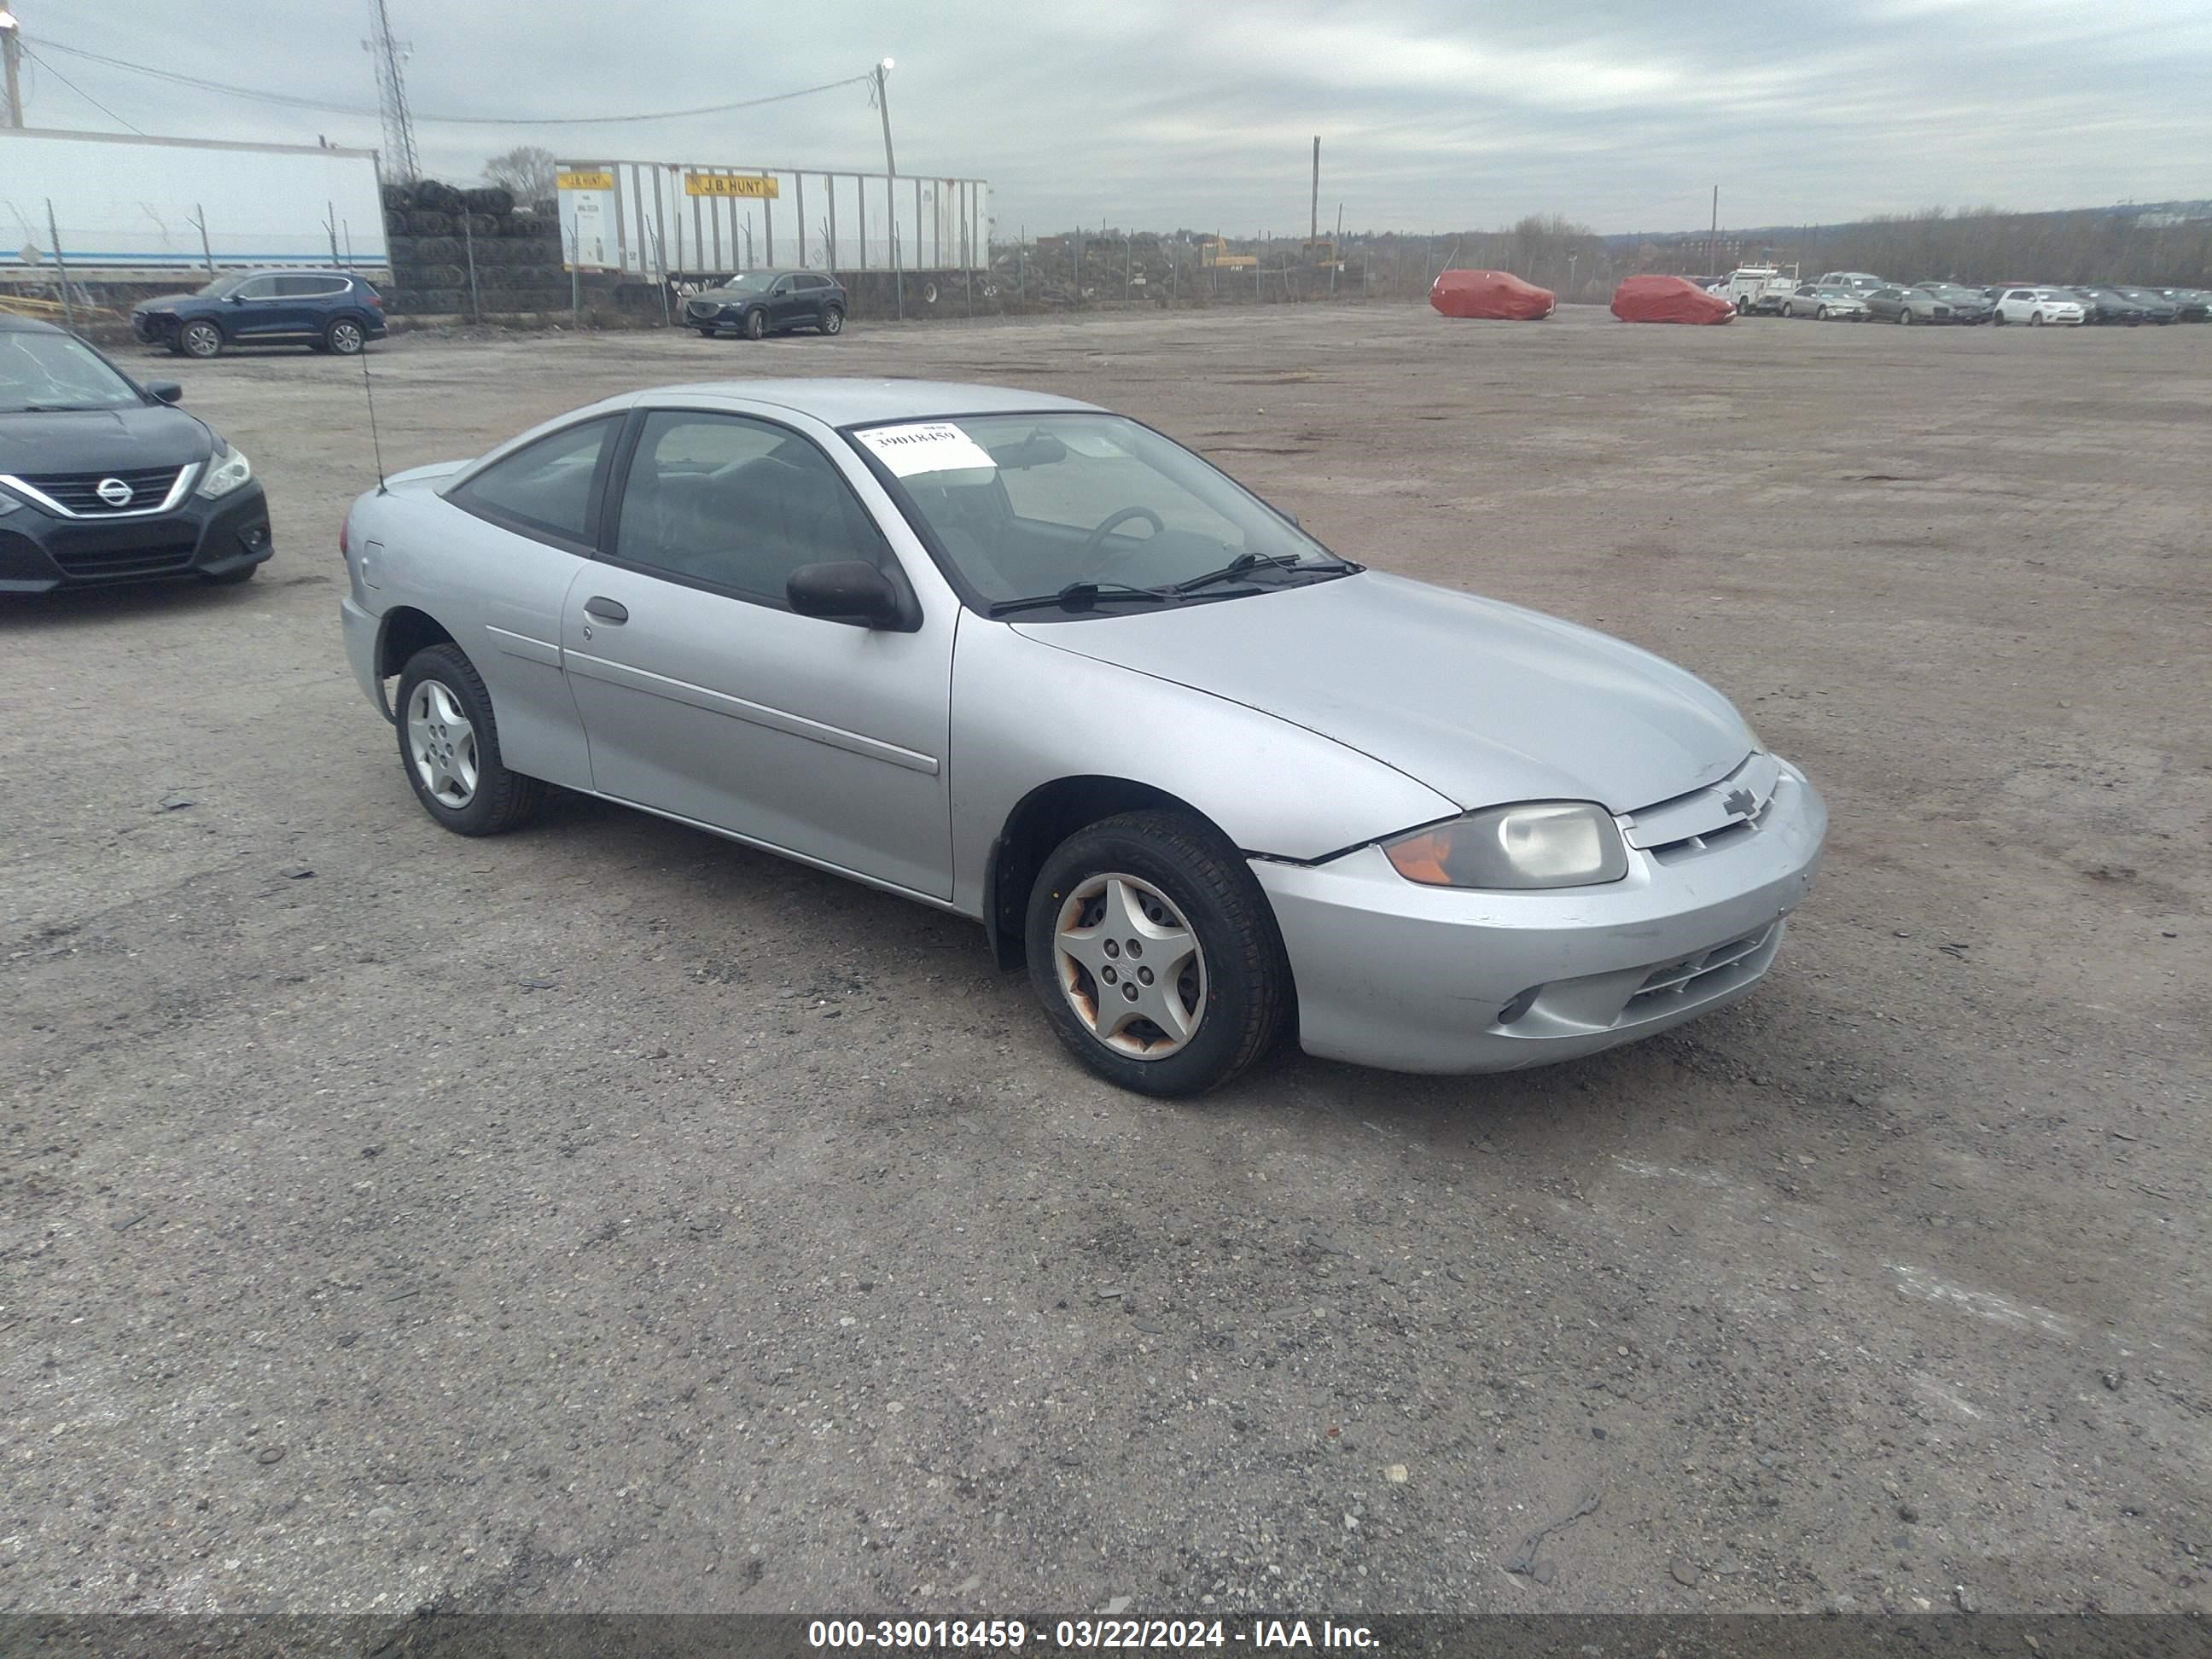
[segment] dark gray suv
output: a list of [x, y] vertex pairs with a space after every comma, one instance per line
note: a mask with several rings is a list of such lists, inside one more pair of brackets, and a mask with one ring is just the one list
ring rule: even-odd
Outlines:
[[167, 295], [141, 301], [131, 316], [138, 339], [195, 358], [213, 358], [231, 344], [302, 343], [349, 356], [386, 333], [382, 297], [367, 280], [346, 270], [312, 270], [240, 273], [219, 277], [191, 294]]
[[809, 327], [828, 336], [842, 332], [848, 307], [847, 292], [833, 276], [817, 271], [773, 270], [740, 273], [691, 297], [684, 307], [683, 322], [706, 337], [735, 332], [755, 341], [769, 334]]

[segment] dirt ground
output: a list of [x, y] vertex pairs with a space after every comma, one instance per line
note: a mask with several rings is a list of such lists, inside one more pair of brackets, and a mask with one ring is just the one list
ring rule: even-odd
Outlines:
[[1627, 326], [1586, 309], [1537, 325], [1446, 322], [1421, 309], [1307, 309], [898, 329], [747, 345], [673, 334], [394, 340], [372, 356], [388, 465], [467, 454], [562, 409], [630, 386], [764, 373], [921, 374], [1026, 385], [1121, 407], [1199, 447], [1362, 561], [1568, 615], [1662, 652], [1716, 683], [1826, 792], [1835, 822], [1826, 872], [1767, 987], [1741, 1007], [1597, 1060], [1504, 1079], [1414, 1079], [1286, 1057], [1214, 1098], [1172, 1105], [1115, 1093], [1073, 1068], [975, 927], [665, 823], [570, 798], [523, 835], [471, 843], [430, 825], [341, 658], [339, 515], [374, 476], [358, 366], [305, 354], [142, 360], [249, 452], [273, 500], [279, 554], [248, 588], [101, 592], [0, 607], [0, 973], [9, 1022], [0, 1042], [0, 1609], [1814, 1609], [2212, 1610], [2207, 968], [2212, 329], [1944, 331], [1747, 320], [1723, 330]]

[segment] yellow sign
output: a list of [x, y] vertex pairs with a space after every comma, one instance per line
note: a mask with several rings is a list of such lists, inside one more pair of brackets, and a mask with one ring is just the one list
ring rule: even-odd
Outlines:
[[615, 188], [614, 174], [610, 171], [592, 171], [588, 172], [562, 172], [557, 174], [556, 185], [560, 191], [610, 191]]
[[774, 177], [687, 173], [684, 179], [686, 194], [692, 197], [720, 197], [773, 199], [780, 197], [779, 181]]

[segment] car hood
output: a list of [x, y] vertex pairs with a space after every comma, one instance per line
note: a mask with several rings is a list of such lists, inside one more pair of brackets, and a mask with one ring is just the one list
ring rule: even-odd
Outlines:
[[137, 303], [132, 308], [135, 313], [173, 309], [185, 302], [200, 297], [191, 293], [179, 293], [150, 297]]
[[22, 475], [182, 465], [208, 459], [214, 450], [215, 436], [204, 422], [168, 405], [134, 405], [112, 410], [27, 414], [0, 414], [0, 474]]
[[1589, 799], [1623, 813], [1687, 793], [1729, 774], [1753, 746], [1744, 722], [1724, 697], [1680, 668], [1608, 635], [1510, 605], [1371, 571], [1260, 596], [1071, 623], [1015, 624], [1016, 631], [1037, 641], [1241, 703], [1305, 727], [1395, 768], [1468, 810], [1523, 799]]

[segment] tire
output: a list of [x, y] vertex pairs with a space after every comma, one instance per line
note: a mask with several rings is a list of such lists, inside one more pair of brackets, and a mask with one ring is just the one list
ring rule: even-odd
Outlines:
[[833, 305], [826, 307], [823, 313], [819, 327], [820, 332], [825, 336], [836, 336], [841, 334], [844, 323], [844, 312], [841, 307]]
[[2046, 320], [2043, 313], [2039, 311], [2030, 313], [2029, 325], [2033, 327], [2040, 327], [2045, 325]]
[[[1031, 982], [1054, 1033], [1077, 1060], [1104, 1080], [1136, 1092], [1167, 1097], [1192, 1097], [1222, 1085], [1262, 1059], [1281, 1038], [1292, 1016], [1290, 969], [1268, 902], [1237, 850], [1206, 823], [1182, 812], [1145, 810], [1109, 818], [1078, 830], [1047, 856], [1030, 897], [1024, 933]], [[1165, 995], [1191, 1022], [1179, 1045], [1163, 1026], [1142, 1018], [1103, 1039], [1096, 1034], [1096, 1011], [1109, 988], [1060, 947], [1061, 923], [1091, 907], [1111, 905], [1117, 887], [1124, 915], [1133, 904], [1144, 918], [1133, 922], [1159, 951], [1161, 935], [1185, 934], [1195, 944], [1170, 990], [1147, 980], [1135, 1001]], [[1119, 939], [1103, 942], [1099, 973], [1120, 975], [1134, 960], [1141, 975], [1152, 972]], [[1125, 996], [1133, 981], [1116, 980]]]
[[[508, 770], [502, 763], [489, 696], [473, 665], [459, 647], [448, 641], [418, 652], [404, 666], [398, 684], [397, 733], [403, 770], [422, 807], [443, 829], [471, 836], [502, 834], [519, 827], [537, 812], [546, 795], [544, 782]], [[417, 755], [416, 744], [430, 746], [435, 754]], [[472, 776], [464, 763], [473, 761]]]
[[200, 318], [185, 324], [179, 330], [174, 349], [185, 356], [204, 361], [219, 356], [226, 343], [222, 329], [216, 323]]
[[1896, 319], [1899, 325], [1912, 325], [1913, 319], [1908, 306], [1902, 306]]
[[329, 351], [342, 356], [358, 355], [364, 349], [367, 343], [366, 331], [356, 319], [348, 317], [335, 318], [327, 326], [323, 336], [323, 343]]
[[2000, 326], [2004, 325], [2007, 320], [2001, 311], [1992, 310], [1990, 320], [1992, 326]]
[[768, 331], [765, 310], [757, 307], [745, 314], [742, 327], [744, 337], [750, 341], [757, 342], [764, 338]]
[[1815, 314], [1816, 320], [1826, 321], [1829, 320], [1831, 317], [1830, 309], [1824, 305], [1817, 308]]

